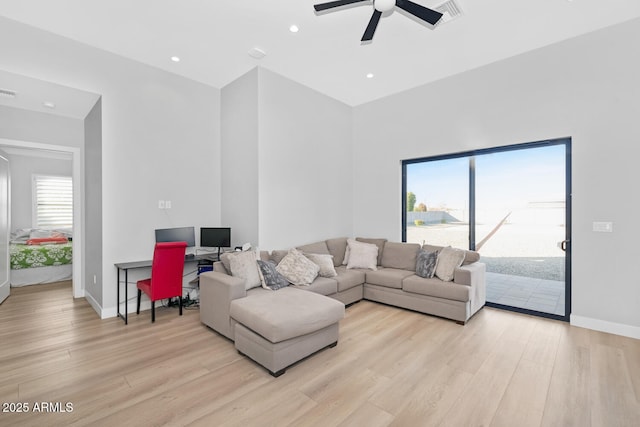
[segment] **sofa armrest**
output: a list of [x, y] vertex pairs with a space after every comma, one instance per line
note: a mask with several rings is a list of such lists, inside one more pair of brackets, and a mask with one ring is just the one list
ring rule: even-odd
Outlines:
[[233, 340], [234, 338], [230, 315], [230, 304], [233, 300], [246, 297], [245, 280], [240, 278], [231, 276], [214, 270], [200, 274], [200, 314], [201, 322], [223, 335]]
[[470, 297], [471, 299], [471, 313], [474, 313], [485, 305], [486, 301], [486, 264], [479, 262], [476, 262], [456, 268], [454, 275], [454, 282], [458, 284], [469, 286], [471, 287]]

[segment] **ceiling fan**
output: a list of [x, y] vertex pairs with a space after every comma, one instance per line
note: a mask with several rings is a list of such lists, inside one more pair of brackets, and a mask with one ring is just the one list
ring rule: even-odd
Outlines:
[[[396, 6], [410, 14], [432, 25], [434, 25], [442, 18], [443, 14], [415, 3], [409, 0], [373, 0], [374, 10], [373, 14], [360, 41], [371, 41], [373, 37], [380, 19], [383, 13], [391, 11]], [[315, 12], [319, 12], [338, 7], [370, 0], [338, 0], [314, 5]]]

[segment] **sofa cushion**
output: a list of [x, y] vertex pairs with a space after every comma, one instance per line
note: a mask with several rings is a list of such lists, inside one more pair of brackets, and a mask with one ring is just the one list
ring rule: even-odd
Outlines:
[[[476, 262], [480, 260], [480, 256], [479, 252], [468, 250], [460, 249], [465, 251], [465, 255], [463, 265], [472, 264], [470, 263]], [[429, 251], [439, 251], [445, 247], [442, 246], [433, 245], [425, 244], [421, 247]]]
[[375, 244], [378, 248], [378, 252], [377, 265], [381, 265], [382, 256], [385, 244], [386, 244], [387, 240], [388, 239], [380, 238], [367, 238], [357, 237], [356, 240], [357, 241], [365, 243]]
[[366, 283], [378, 285], [393, 288], [401, 289], [403, 279], [415, 274], [411, 271], [391, 268], [382, 268], [375, 271], [366, 271]]
[[411, 275], [403, 280], [402, 285], [403, 291], [429, 296], [464, 302], [470, 301], [471, 288], [472, 287], [451, 282], [444, 282], [437, 278], [429, 278], [431, 279], [422, 278], [416, 275]]
[[312, 292], [323, 295], [332, 295], [336, 293], [338, 288], [337, 281], [333, 278], [328, 278], [317, 276], [310, 285], [296, 285], [295, 287], [303, 290]]
[[240, 278], [245, 280], [245, 289], [249, 289], [261, 286], [261, 282], [257, 262], [257, 255], [255, 251], [246, 251], [244, 252], [237, 252], [233, 253], [228, 257], [229, 267], [232, 276]]
[[277, 290], [289, 286], [290, 283], [281, 274], [277, 272], [276, 268], [276, 264], [272, 261], [267, 261], [257, 260], [260, 276], [262, 287], [268, 289], [273, 290]]
[[425, 278], [430, 278], [434, 277], [437, 260], [438, 252], [431, 252], [424, 249], [420, 249], [417, 256], [416, 267], [416, 275]]
[[347, 237], [341, 238], [335, 238], [326, 240], [327, 247], [330, 253], [333, 257], [334, 266], [337, 267], [343, 264], [344, 259], [347, 246]]
[[360, 268], [376, 270], [377, 268], [378, 245], [360, 242], [352, 239], [348, 239], [349, 254], [347, 264], [348, 269]]
[[465, 255], [463, 250], [447, 247], [446, 247], [438, 252], [435, 274], [438, 278], [446, 282], [452, 281], [454, 277], [455, 269], [461, 266]]
[[307, 285], [311, 284], [318, 274], [320, 268], [314, 263], [312, 261], [305, 257], [303, 253], [296, 249], [292, 248], [284, 258], [280, 262], [275, 269], [286, 278], [290, 282], [295, 285]]
[[365, 272], [361, 270], [353, 269], [348, 269], [344, 266], [336, 267], [337, 276], [332, 279], [337, 280], [337, 287], [338, 293], [355, 287], [361, 285], [365, 282]]
[[230, 314], [233, 319], [273, 343], [279, 342], [314, 332], [337, 322], [344, 317], [344, 304], [336, 300], [324, 296], [290, 287], [273, 292], [259, 288], [259, 292], [253, 292], [244, 298], [233, 300], [230, 305]]
[[282, 259], [288, 254], [288, 250], [274, 250], [270, 253], [269, 260], [275, 261], [276, 265], [279, 264]]
[[387, 242], [384, 247], [384, 249], [381, 264], [383, 267], [400, 269], [412, 271], [415, 271], [417, 254], [420, 248], [419, 244], [412, 243], [392, 242]]
[[317, 242], [305, 245], [299, 246], [295, 248], [302, 252], [307, 253], [327, 254], [328, 256], [330, 253], [327, 246], [326, 241]]
[[308, 253], [304, 253], [305, 256], [319, 267], [319, 276], [326, 277], [335, 277], [337, 274], [333, 262], [333, 256], [326, 254]]

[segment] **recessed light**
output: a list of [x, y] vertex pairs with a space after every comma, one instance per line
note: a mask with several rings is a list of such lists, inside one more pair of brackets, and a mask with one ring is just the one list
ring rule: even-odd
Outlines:
[[373, 73], [369, 73], [365, 76], [369, 79], [371, 79], [375, 76], [374, 75]]
[[292, 25], [289, 27], [289, 31], [293, 33], [297, 33], [299, 31], [299, 27], [296, 25]]
[[176, 56], [172, 56], [171, 59], [171, 61], [176, 62], [180, 62], [180, 58]]
[[55, 103], [51, 102], [43, 102], [43, 106], [47, 108], [53, 109], [57, 108], [56, 107]]

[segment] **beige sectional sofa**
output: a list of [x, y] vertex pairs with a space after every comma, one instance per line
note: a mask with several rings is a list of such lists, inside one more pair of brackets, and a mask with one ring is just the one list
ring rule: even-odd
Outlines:
[[[486, 303], [485, 264], [479, 262], [479, 253], [464, 250], [464, 262], [453, 271], [453, 280], [446, 282], [437, 277], [425, 278], [416, 275], [416, 260], [422, 245], [409, 243], [388, 242], [384, 239], [356, 239], [357, 241], [376, 245], [378, 249], [375, 269], [348, 268], [343, 264], [347, 250], [347, 238], [336, 238], [297, 247], [302, 253], [331, 255], [337, 276], [331, 277], [318, 277], [308, 286], [289, 286], [276, 291], [260, 288], [246, 289], [244, 278], [233, 277], [221, 261], [214, 264], [214, 271], [201, 274], [200, 282], [200, 314], [202, 323], [235, 342], [237, 350], [267, 368], [274, 376], [280, 375], [288, 366], [326, 347], [337, 344], [339, 320], [344, 316], [344, 306], [365, 299], [412, 310], [453, 320], [463, 325]], [[288, 250], [261, 252], [260, 258], [278, 263], [288, 254]], [[434, 252], [443, 248], [424, 244], [423, 249]]]

